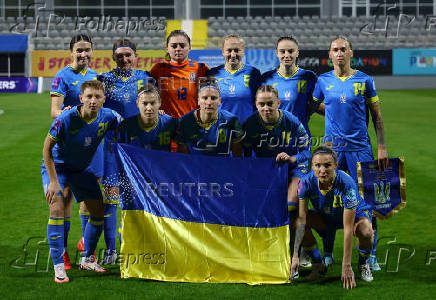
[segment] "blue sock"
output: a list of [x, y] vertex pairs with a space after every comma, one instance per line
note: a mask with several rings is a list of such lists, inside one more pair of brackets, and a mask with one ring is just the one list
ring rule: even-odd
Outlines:
[[321, 255], [320, 254], [319, 249], [316, 243], [313, 245], [308, 247], [306, 246], [303, 247], [304, 251], [311, 257], [313, 263], [321, 263], [322, 261]]
[[323, 241], [324, 252], [324, 256], [332, 256], [333, 251], [334, 247], [335, 238], [336, 230], [326, 230], [325, 235], [322, 239]]
[[108, 250], [116, 250], [116, 244], [117, 222], [117, 204], [104, 204], [104, 237], [106, 244], [107, 251]]
[[358, 246], [357, 248], [359, 255], [359, 260], [358, 260], [360, 265], [362, 264], [366, 264], [370, 255], [370, 250], [360, 249]]
[[83, 214], [79, 212], [81, 220], [82, 230], [82, 237], [84, 237], [87, 223], [88, 223], [89, 219], [89, 215], [85, 214]]
[[65, 251], [67, 250], [68, 242], [68, 237], [70, 229], [71, 223], [71, 217], [65, 217], [64, 220], [64, 247]]
[[100, 218], [94, 217], [91, 216], [85, 230], [84, 240], [85, 250], [83, 254], [84, 257], [88, 257], [94, 254], [97, 244], [103, 229], [104, 218]]
[[52, 258], [54, 266], [58, 264], [63, 263], [63, 259], [64, 241], [64, 218], [49, 217], [47, 228], [47, 234], [48, 242], [50, 249], [50, 254]]
[[377, 228], [377, 224], [376, 217], [373, 217], [372, 220], [372, 226], [374, 233], [374, 238], [373, 245], [371, 251], [371, 255], [376, 256], [377, 240], [377, 232], [378, 232]]
[[299, 207], [292, 204], [294, 203], [288, 202], [288, 213], [289, 219], [290, 237], [290, 242], [291, 256], [294, 249], [295, 237], [295, 232], [292, 227], [292, 225], [294, 221], [298, 216], [298, 212], [296, 208]]

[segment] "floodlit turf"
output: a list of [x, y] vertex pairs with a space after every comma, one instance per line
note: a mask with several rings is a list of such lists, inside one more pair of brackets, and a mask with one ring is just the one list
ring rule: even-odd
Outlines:
[[[405, 156], [408, 206], [391, 219], [379, 222], [381, 240], [378, 249], [379, 260], [387, 263], [380, 272], [375, 273], [372, 284], [357, 280], [358, 288], [352, 291], [343, 290], [340, 281], [342, 250], [342, 231], [338, 231], [335, 250], [336, 263], [323, 279], [316, 283], [308, 283], [303, 277], [294, 284], [271, 286], [250, 286], [242, 284], [199, 284], [158, 282], [134, 279], [121, 280], [117, 267], [112, 267], [110, 274], [96, 274], [75, 269], [68, 272], [70, 284], [54, 284], [51, 264], [46, 273], [48, 248], [44, 240], [48, 215], [48, 208], [42, 193], [40, 170], [42, 145], [51, 122], [49, 114], [50, 103], [49, 94], [0, 94], [0, 109], [5, 111], [0, 117], [0, 296], [5, 299], [26, 298], [57, 299], [89, 299], [192, 298], [200, 299], [219, 298], [267, 299], [290, 298], [335, 298], [434, 299], [436, 282], [436, 236], [434, 232], [436, 209], [433, 187], [436, 183], [435, 97], [436, 90], [380, 91], [389, 156]], [[73, 210], [72, 227], [69, 240], [71, 250], [75, 250], [75, 245], [80, 236], [80, 222], [76, 203]], [[310, 124], [313, 136], [320, 136], [323, 132], [323, 119], [319, 116], [314, 116]], [[353, 268], [356, 273], [357, 253], [353, 252]], [[371, 124], [371, 136], [374, 141], [374, 131]], [[70, 256], [74, 259], [75, 251], [70, 251]], [[427, 264], [430, 255], [435, 258]], [[101, 241], [99, 247], [104, 247]]]

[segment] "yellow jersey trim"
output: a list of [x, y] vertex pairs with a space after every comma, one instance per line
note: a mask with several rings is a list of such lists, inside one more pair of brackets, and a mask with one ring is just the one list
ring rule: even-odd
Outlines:
[[140, 115], [138, 115], [138, 124], [140, 128], [144, 131], [149, 132], [155, 128], [156, 128], [159, 122], [159, 118], [157, 118], [156, 122], [152, 125], [149, 127], [145, 127], [141, 124], [140, 119]]
[[244, 66], [242, 63], [241, 67], [235, 70], [226, 69], [228, 68], [225, 66], [224, 67], [226, 71], [233, 75], [235, 73], [242, 69]]
[[135, 68], [134, 70], [133, 68], [132, 73], [129, 77], [119, 77], [114, 71], [113, 69], [111, 72], [117, 79], [123, 80], [121, 81], [126, 81], [132, 77], [133, 77], [135, 73]]
[[353, 70], [353, 73], [348, 76], [345, 77], [341, 76], [343, 77], [338, 76], [335, 72], [333, 72], [336, 77], [342, 81], [343, 81], [343, 82], [352, 77], [357, 73], [357, 70]]
[[369, 103], [375, 103], [379, 101], [379, 99], [378, 95], [375, 96], [367, 99]]
[[50, 95], [53, 96], [65, 97], [66, 96], [62, 94], [57, 92], [52, 91], [51, 93], [50, 91]]
[[288, 79], [294, 76], [298, 73], [299, 69], [298, 65], [296, 69], [291, 75], [287, 76], [282, 73], [277, 69], [277, 73], [281, 76], [286, 79]]
[[199, 111], [199, 109], [198, 109], [194, 112], [194, 116], [196, 121], [199, 126], [207, 130], [209, 130], [218, 120], [218, 115], [217, 118], [212, 121], [208, 123], [201, 123], [197, 116], [197, 114]]
[[85, 76], [89, 70], [89, 68], [87, 67], [79, 72], [77, 72], [74, 68], [73, 69], [71, 65], [68, 65], [68, 67], [76, 73], [79, 73], [83, 76]]
[[57, 142], [59, 139], [53, 136], [49, 133], [48, 132], [48, 137], [54, 141]]

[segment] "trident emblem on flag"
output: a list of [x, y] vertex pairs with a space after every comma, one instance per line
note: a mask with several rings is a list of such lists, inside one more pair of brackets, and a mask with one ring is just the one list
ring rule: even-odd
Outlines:
[[375, 183], [374, 184], [374, 198], [376, 203], [378, 203], [382, 204], [390, 201], [390, 182], [387, 182], [385, 187], [385, 185], [384, 182], [379, 182], [379, 184]]

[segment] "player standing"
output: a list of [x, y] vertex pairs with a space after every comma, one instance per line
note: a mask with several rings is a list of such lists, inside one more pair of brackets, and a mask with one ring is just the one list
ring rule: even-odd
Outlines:
[[270, 85], [264, 85], [259, 88], [256, 94], [256, 106], [258, 111], [249, 117], [243, 125], [246, 136], [243, 142], [244, 147], [248, 149], [247, 153], [254, 151], [257, 157], [274, 157], [279, 162], [289, 162], [288, 210], [295, 211], [298, 206], [297, 190], [299, 180], [307, 171], [307, 162], [311, 155], [308, 136], [304, 127], [298, 119], [289, 112], [279, 109], [280, 102], [277, 89]]
[[242, 38], [235, 34], [225, 36], [222, 46], [222, 53], [225, 59], [225, 64], [214, 68], [208, 71], [208, 75], [216, 78], [220, 89], [221, 99], [221, 108], [228, 111], [237, 116], [242, 124], [253, 112], [255, 107], [254, 102], [255, 94], [259, 86], [260, 76], [259, 70], [254, 67], [247, 64], [243, 65], [242, 60], [245, 55], [245, 44]]
[[298, 118], [305, 128], [310, 137], [310, 133], [308, 124], [312, 101], [312, 94], [317, 78], [314, 72], [300, 68], [297, 64], [297, 60], [299, 55], [299, 48], [297, 40], [291, 36], [285, 36], [278, 39], [276, 47], [276, 54], [280, 63], [278, 67], [263, 74], [261, 81], [261, 85], [272, 85], [277, 89], [280, 102], [281, 102], [280, 109], [291, 113]]
[[[351, 265], [351, 260], [353, 241], [353, 233], [357, 238], [357, 248], [359, 255], [359, 269], [362, 280], [369, 282], [373, 279], [367, 259], [372, 246], [373, 238], [373, 232], [371, 224], [371, 213], [370, 206], [363, 201], [358, 192], [357, 185], [349, 175], [342, 171], [336, 171], [338, 165], [337, 154], [329, 146], [321, 146], [313, 152], [312, 163], [312, 171], [305, 176], [301, 178], [298, 189], [299, 205], [299, 215], [296, 222], [296, 236], [291, 271], [291, 276], [295, 277], [298, 272], [298, 251], [301, 241], [305, 249], [310, 250], [313, 263], [313, 268], [309, 278], [313, 280], [318, 279], [325, 268], [311, 230], [314, 229], [322, 234], [329, 230], [344, 229], [344, 241], [342, 265], [342, 279], [344, 288], [351, 289], [356, 286], [354, 275]], [[308, 212], [308, 204], [310, 200], [314, 209]]]
[[[335, 69], [319, 76], [313, 95], [315, 100], [321, 102], [319, 109], [321, 113], [325, 113], [325, 140], [333, 142], [333, 148], [338, 154], [338, 169], [348, 171], [357, 184], [357, 171], [356, 162], [361, 161], [374, 160], [368, 132], [368, 108], [371, 115], [377, 137], [378, 151], [378, 164], [380, 169], [384, 169], [389, 161], [385, 143], [383, 119], [381, 114], [379, 98], [376, 92], [373, 78], [362, 72], [351, 68], [350, 62], [353, 55], [352, 44], [344, 37], [340, 36], [330, 42], [329, 55]], [[371, 269], [380, 270], [375, 255], [377, 232], [376, 219], [373, 217], [373, 226], [375, 233], [373, 255], [370, 259]], [[326, 247], [325, 257], [330, 255], [333, 249], [334, 235], [329, 238], [330, 242]]]
[[[58, 72], [53, 80], [50, 93], [51, 97], [51, 116], [54, 118], [61, 114], [62, 112], [80, 104], [79, 96], [82, 83], [86, 81], [97, 79], [97, 73], [88, 67], [92, 57], [93, 51], [93, 45], [90, 37], [85, 34], [79, 34], [72, 37], [69, 45], [72, 59], [72, 63]], [[68, 234], [70, 229], [71, 206], [64, 211], [66, 212], [64, 224], [65, 232], [65, 246], [64, 257], [65, 269], [70, 269], [71, 265], [67, 249]], [[90, 170], [99, 178], [103, 175], [103, 148], [100, 146], [90, 166]], [[82, 227], [82, 238], [78, 244], [78, 250], [83, 252], [83, 237], [89, 217], [89, 213], [84, 202], [80, 202], [80, 212]], [[71, 205], [72, 201], [67, 202]]]
[[188, 55], [191, 49], [191, 42], [189, 37], [183, 30], [174, 30], [168, 36], [166, 40], [167, 61], [155, 64], [151, 69], [150, 73], [157, 82], [159, 87], [162, 101], [161, 109], [167, 114], [173, 117], [179, 118], [197, 107], [198, 88], [197, 84], [199, 77], [204, 77], [209, 69], [205, 64], [188, 59]]
[[210, 78], [201, 82], [198, 98], [199, 109], [194, 110], [183, 116], [179, 121], [179, 132], [176, 138], [179, 148], [179, 152], [204, 155], [221, 156], [229, 156], [231, 151], [233, 157], [238, 157], [242, 156], [242, 148], [241, 141], [244, 137], [244, 133], [236, 116], [225, 110], [219, 109], [221, 102], [219, 88], [215, 80]]
[[[116, 63], [117, 67], [109, 72], [100, 74], [97, 79], [104, 83], [106, 100], [104, 106], [114, 110], [120, 114], [124, 119], [137, 115], [139, 111], [136, 102], [136, 98], [138, 90], [150, 81], [154, 81], [147, 71], [139, 70], [134, 68], [137, 59], [136, 44], [125, 38], [121, 38], [114, 43], [113, 48], [113, 59]], [[105, 211], [104, 232], [104, 236], [106, 244], [106, 249], [102, 265], [115, 263], [117, 257], [116, 248], [117, 212], [117, 206], [119, 202], [118, 173], [114, 154], [111, 148], [111, 141], [116, 138], [111, 131], [104, 137], [104, 173], [102, 181], [105, 196], [104, 203]]]
[[111, 110], [102, 107], [105, 100], [103, 84], [96, 80], [84, 82], [81, 87], [80, 101], [82, 105], [75, 106], [60, 115], [55, 119], [45, 140], [43, 150], [42, 180], [45, 194], [50, 210], [50, 215], [47, 230], [48, 241], [55, 272], [55, 282], [62, 283], [69, 281], [62, 258], [65, 234], [65, 211], [70, 205], [71, 198], [70, 191], [74, 194], [77, 202], [84, 201], [90, 213], [90, 218], [84, 234], [85, 250], [79, 267], [84, 270], [92, 270], [98, 272], [105, 272], [106, 270], [97, 264], [93, 255], [103, 228], [103, 221], [104, 213], [103, 200], [97, 176], [87, 169], [100, 143], [107, 131], [116, 129], [120, 121], [120, 116]]

